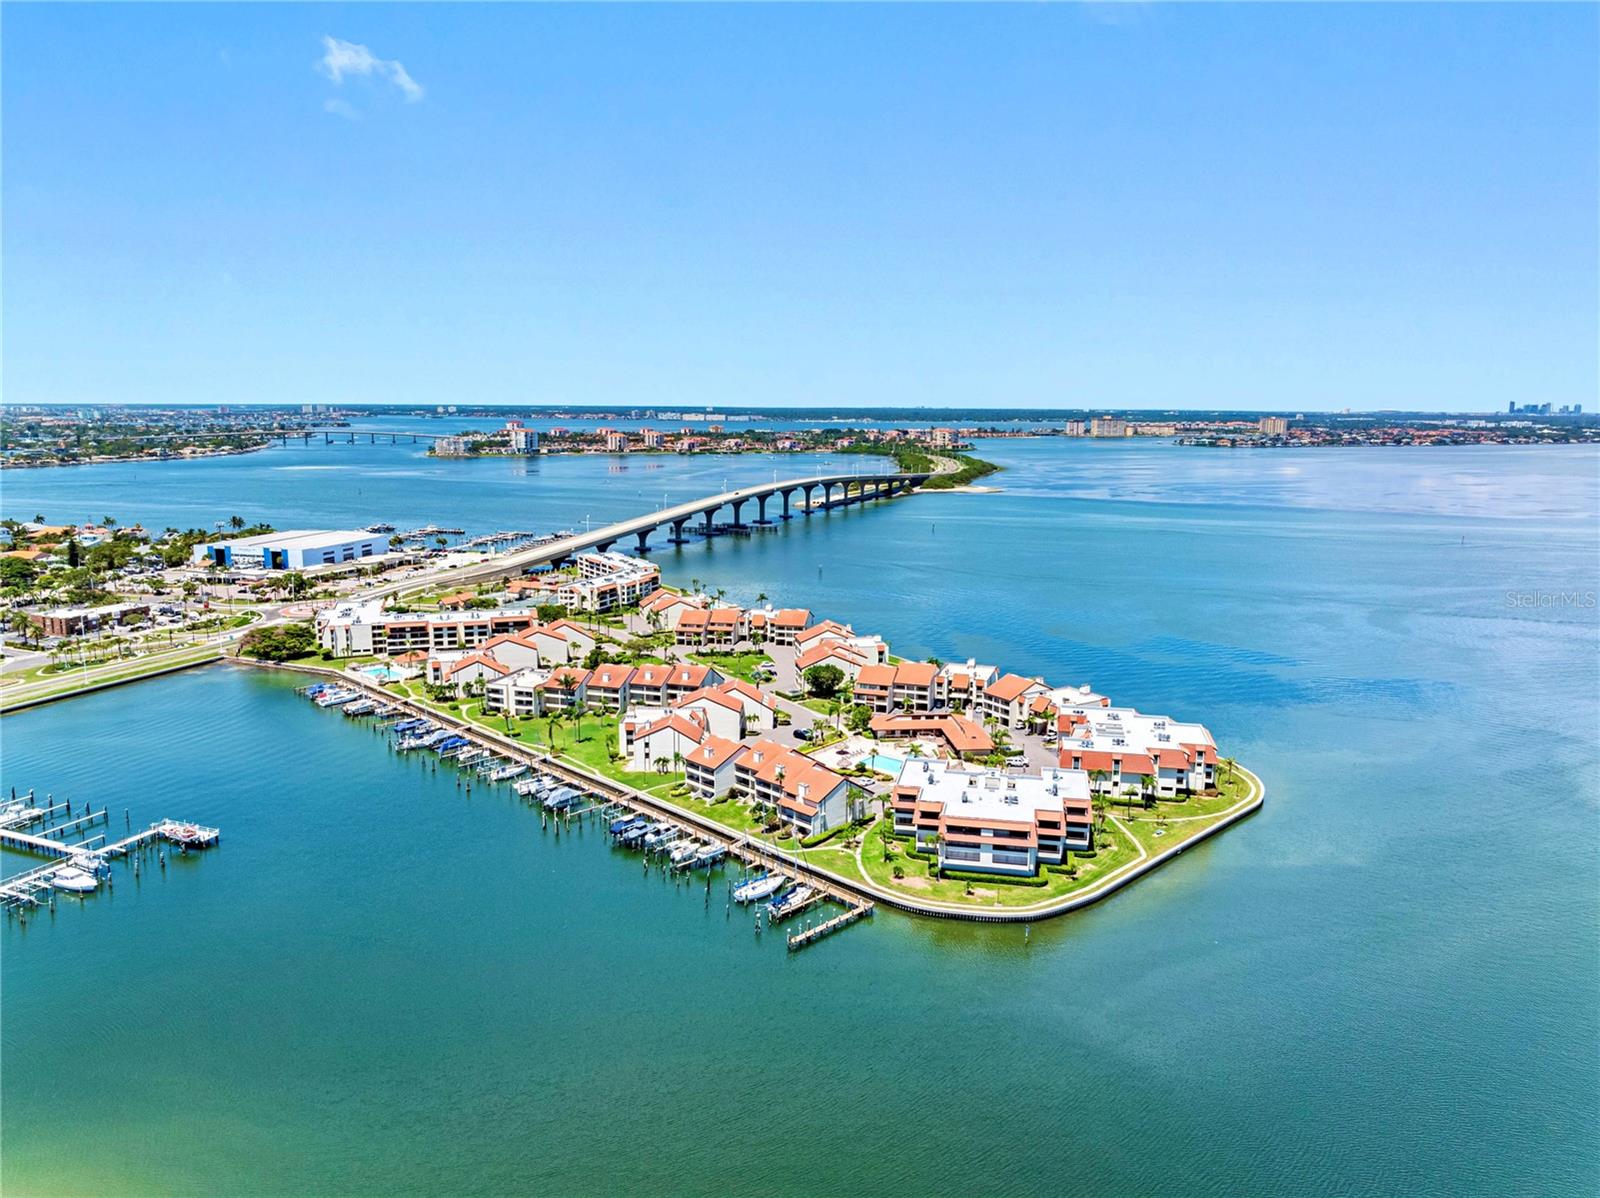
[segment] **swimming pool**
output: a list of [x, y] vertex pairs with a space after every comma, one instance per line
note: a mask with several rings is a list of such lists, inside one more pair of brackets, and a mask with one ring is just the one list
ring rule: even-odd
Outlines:
[[401, 679], [402, 675], [394, 666], [386, 663], [362, 667], [358, 672], [382, 681], [396, 681]]
[[876, 753], [863, 759], [860, 763], [870, 769], [897, 777], [905, 762], [901, 759], [879, 753]]

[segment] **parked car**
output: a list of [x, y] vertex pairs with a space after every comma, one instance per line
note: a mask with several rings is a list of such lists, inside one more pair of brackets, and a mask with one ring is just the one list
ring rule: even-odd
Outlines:
[[795, 730], [795, 735], [798, 740], [811, 740], [812, 734], [809, 729], [800, 728]]

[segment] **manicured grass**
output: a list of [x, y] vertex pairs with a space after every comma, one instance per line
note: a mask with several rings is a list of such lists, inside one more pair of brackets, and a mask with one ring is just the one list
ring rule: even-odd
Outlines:
[[193, 664], [219, 659], [222, 655], [222, 646], [211, 645], [132, 660], [113, 668], [93, 667], [85, 674], [81, 669], [52, 676], [55, 680], [53, 685], [36, 684], [23, 687], [8, 688], [0, 699], [0, 707], [50, 697], [61, 697], [109, 682], [129, 681], [148, 674], [153, 674], [182, 665]]
[[735, 653], [693, 653], [689, 655], [690, 660], [716, 668], [724, 677], [740, 679], [747, 682], [754, 682], [753, 673], [757, 666], [770, 663], [770, 659], [764, 653], [752, 651]]
[[[908, 896], [978, 906], [1028, 906], [1083, 890], [1139, 856], [1134, 842], [1110, 825], [1096, 837], [1097, 851], [1093, 857], [1072, 857], [1077, 867], [1076, 877], [1046, 871], [1046, 886], [1025, 886], [970, 882], [975, 889], [994, 893], [969, 897], [966, 892], [969, 882], [936, 879], [927, 874], [927, 863], [909, 854], [909, 842], [895, 841], [885, 847], [875, 824], [863, 843], [862, 860], [868, 880]], [[906, 872], [906, 880], [895, 880], [892, 871], [897, 863]], [[848, 872], [858, 874], [852, 856]]]
[[682, 781], [682, 772], [631, 771], [621, 762], [614, 762], [609, 755], [618, 743], [618, 715], [610, 712], [585, 712], [580, 720], [565, 719], [555, 726], [553, 741], [551, 725], [545, 717], [509, 719], [496, 713], [484, 713], [479, 700], [462, 703], [458, 715], [493, 731], [514, 736], [522, 744], [546, 750], [594, 772], [640, 790], [645, 790]]

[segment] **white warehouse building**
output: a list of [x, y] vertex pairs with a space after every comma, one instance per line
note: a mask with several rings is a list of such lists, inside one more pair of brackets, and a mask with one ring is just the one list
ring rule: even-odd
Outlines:
[[196, 565], [215, 565], [227, 568], [256, 568], [272, 570], [296, 570], [355, 561], [387, 553], [387, 537], [360, 530], [287, 530], [230, 540], [211, 542], [197, 546], [192, 555]]

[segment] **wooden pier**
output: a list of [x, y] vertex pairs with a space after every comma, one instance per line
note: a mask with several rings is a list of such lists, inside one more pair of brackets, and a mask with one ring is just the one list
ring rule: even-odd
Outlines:
[[97, 824], [108, 825], [108, 809], [83, 808], [83, 814], [35, 832], [26, 830], [70, 810], [70, 804], [33, 805], [31, 790], [26, 798], [0, 807], [0, 845], [54, 860], [0, 881], [0, 905], [8, 909], [40, 905], [40, 896], [54, 889], [52, 879], [58, 870], [76, 865], [104, 880], [106, 859], [128, 857], [133, 851], [161, 840], [179, 847], [180, 851], [208, 847], [220, 841], [220, 830], [166, 819], [110, 843], [104, 832], [73, 840], [62, 839], [66, 833], [82, 834]]
[[817, 925], [789, 935], [786, 942], [789, 951], [797, 951], [855, 922], [862, 917], [871, 915], [873, 911], [873, 903], [863, 903], [849, 909], [842, 914]]
[[729, 856], [749, 866], [784, 876], [790, 882], [805, 882], [818, 893], [802, 910], [827, 901], [845, 908], [844, 914], [790, 936], [790, 949], [804, 947], [873, 913], [874, 902], [840, 884], [833, 876], [817, 869], [800, 856], [729, 828], [709, 818], [521, 744], [509, 738], [380, 687], [370, 679], [320, 667], [295, 667], [301, 672], [318, 674], [347, 688], [360, 690], [413, 717], [421, 718], [470, 740], [474, 745], [496, 755], [523, 764], [596, 797], [594, 801], [577, 810], [546, 813], [540, 817], [564, 821], [613, 807], [676, 825], [697, 838], [721, 845]]

